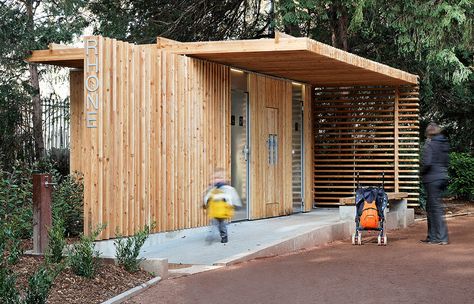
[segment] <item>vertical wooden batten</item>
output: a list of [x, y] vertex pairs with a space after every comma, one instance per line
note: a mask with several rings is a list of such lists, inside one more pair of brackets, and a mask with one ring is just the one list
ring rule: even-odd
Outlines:
[[[84, 192], [85, 233], [101, 224], [107, 225], [99, 239], [113, 238], [116, 232], [130, 236], [147, 224], [156, 223], [155, 231], [166, 231], [201, 226], [207, 223], [201, 200], [213, 168], [220, 167], [230, 170], [230, 130], [227, 112], [230, 108], [230, 94], [229, 67], [169, 53], [152, 45], [138, 46], [106, 38], [93, 36], [84, 38], [97, 44], [97, 54], [89, 50], [88, 60], [98, 60], [98, 72], [86, 69], [82, 72], [71, 73], [72, 119], [74, 125], [72, 133], [74, 146], [72, 152], [73, 168], [84, 172]], [[84, 115], [87, 111], [87, 88], [80, 85], [93, 73], [100, 82], [96, 91], [99, 100], [96, 127], [87, 129]], [[82, 106], [77, 104], [82, 99]]]
[[314, 203], [313, 182], [313, 169], [314, 163], [313, 159], [314, 155], [314, 139], [315, 139], [313, 127], [313, 122], [312, 99], [313, 98], [312, 89], [311, 85], [305, 85], [304, 88], [303, 120], [304, 128], [303, 126], [304, 134], [303, 136], [304, 140], [304, 200], [304, 211], [307, 212], [311, 211]]

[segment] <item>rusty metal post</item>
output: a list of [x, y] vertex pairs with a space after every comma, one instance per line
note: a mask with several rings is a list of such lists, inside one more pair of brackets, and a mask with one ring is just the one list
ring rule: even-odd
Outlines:
[[48, 244], [48, 230], [52, 224], [51, 204], [52, 184], [51, 176], [48, 174], [33, 174], [33, 246], [33, 252], [37, 254], [44, 254]]

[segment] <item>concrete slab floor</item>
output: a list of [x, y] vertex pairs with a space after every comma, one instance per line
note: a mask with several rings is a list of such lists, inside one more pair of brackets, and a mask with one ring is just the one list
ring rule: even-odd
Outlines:
[[[142, 256], [146, 258], [167, 258], [169, 263], [176, 264], [209, 265], [213, 265], [219, 261], [225, 260], [238, 255], [243, 255], [247, 252], [253, 252], [289, 238], [304, 234], [318, 228], [335, 224], [340, 222], [339, 212], [337, 208], [318, 208], [311, 212], [260, 220], [236, 222], [228, 225], [229, 242], [225, 244], [220, 243], [220, 238], [217, 231], [211, 227], [204, 227], [151, 235], [142, 249]], [[97, 248], [102, 252], [103, 256], [114, 256], [113, 240], [97, 242]], [[214, 236], [214, 243], [206, 242], [206, 238], [211, 232]]]

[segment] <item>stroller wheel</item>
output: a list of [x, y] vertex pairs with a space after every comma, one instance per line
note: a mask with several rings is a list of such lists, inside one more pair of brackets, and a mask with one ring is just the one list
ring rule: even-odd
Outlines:
[[362, 245], [362, 233], [360, 232], [358, 232], [358, 236], [357, 241], [358, 245]]
[[383, 240], [383, 245], [386, 246], [387, 244], [387, 237], [388, 236], [384, 235]]
[[355, 245], [356, 243], [356, 233], [352, 234], [351, 237], [352, 245]]
[[381, 246], [382, 244], [382, 237], [379, 235], [378, 234], [377, 241], [378, 246]]

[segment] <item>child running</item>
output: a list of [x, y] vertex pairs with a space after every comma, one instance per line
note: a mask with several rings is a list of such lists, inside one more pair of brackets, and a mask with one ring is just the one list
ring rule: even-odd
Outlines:
[[[233, 216], [234, 212], [234, 208], [238, 208], [242, 206], [242, 204], [236, 190], [231, 186], [225, 178], [225, 170], [222, 168], [217, 168], [213, 174], [212, 185], [205, 196], [204, 201], [204, 208], [207, 209], [207, 214], [214, 226], [218, 229], [221, 239], [221, 243], [228, 243], [227, 223]], [[212, 235], [210, 235], [205, 239], [209, 242], [212, 242]]]

